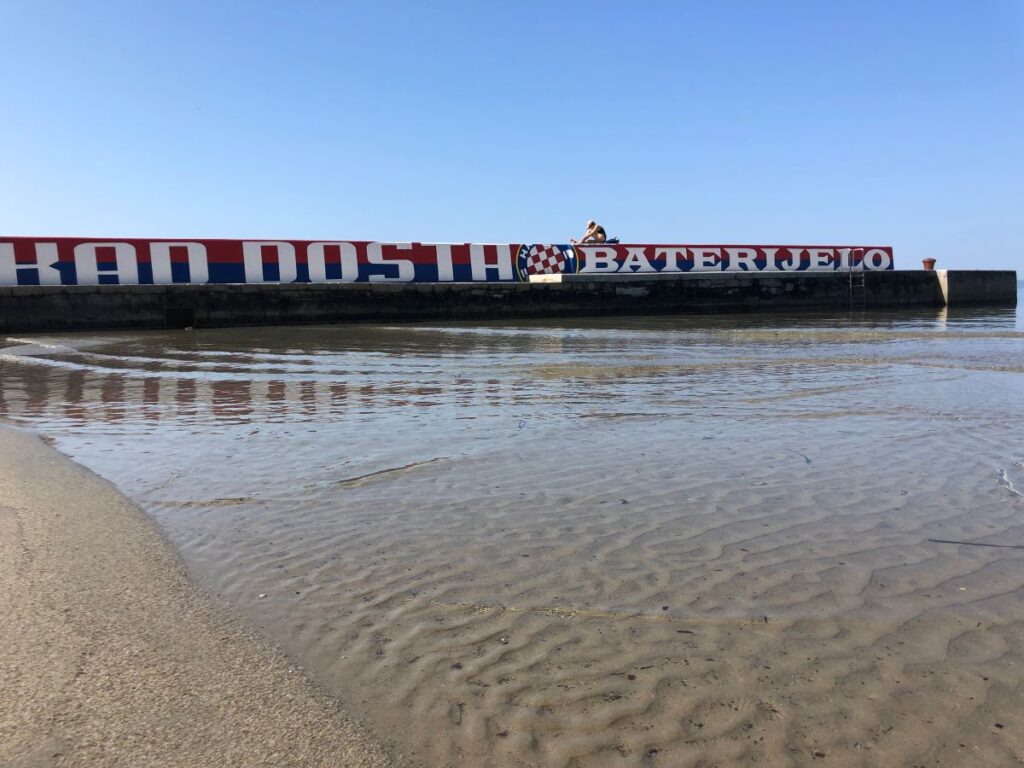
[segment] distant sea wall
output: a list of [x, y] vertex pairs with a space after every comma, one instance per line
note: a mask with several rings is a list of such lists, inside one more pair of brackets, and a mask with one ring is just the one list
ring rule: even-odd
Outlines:
[[348, 282], [389, 283], [528, 282], [532, 276], [554, 274], [662, 274], [890, 270], [894, 268], [893, 250], [890, 246], [814, 245], [547, 244], [529, 243], [392, 243], [371, 241], [99, 239], [0, 236], [0, 285], [33, 285], [238, 284]]
[[536, 277], [530, 282], [446, 283], [306, 283], [143, 285], [53, 285], [0, 287], [0, 331], [11, 332], [202, 327], [348, 322], [526, 318], [826, 309], [838, 311], [983, 303], [1014, 306], [1018, 292], [1015, 271], [854, 271], [838, 272], [650, 274], [570, 274]]

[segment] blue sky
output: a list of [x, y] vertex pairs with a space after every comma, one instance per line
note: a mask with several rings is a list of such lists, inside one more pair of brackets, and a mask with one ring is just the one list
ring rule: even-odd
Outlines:
[[895, 246], [897, 267], [916, 267], [923, 256], [938, 257], [940, 267], [1024, 267], [1024, 1], [942, 2], [480, 2], [338, 3], [49, 2], [0, 0], [0, 234], [184, 237], [249, 237], [506, 242], [567, 240], [595, 217], [626, 242], [876, 244]]

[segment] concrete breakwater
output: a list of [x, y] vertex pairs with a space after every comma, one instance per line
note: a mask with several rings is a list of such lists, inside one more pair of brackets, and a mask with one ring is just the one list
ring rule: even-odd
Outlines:
[[845, 272], [652, 274], [564, 274], [528, 283], [309, 283], [138, 285], [57, 285], [0, 287], [0, 331], [12, 332], [193, 327], [380, 321], [516, 318], [829, 309], [842, 310], [876, 307], [895, 308], [989, 303], [1014, 306], [1017, 293], [1016, 272], [1008, 270], [854, 271]]

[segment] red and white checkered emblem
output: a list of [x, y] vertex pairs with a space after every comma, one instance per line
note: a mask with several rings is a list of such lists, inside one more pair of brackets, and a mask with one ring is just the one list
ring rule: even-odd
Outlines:
[[563, 253], [559, 248], [549, 245], [534, 245], [526, 255], [525, 264], [527, 274], [561, 274], [566, 259]]
[[515, 258], [515, 266], [517, 278], [527, 283], [532, 276], [571, 274], [577, 272], [578, 268], [577, 255], [571, 245], [547, 244], [534, 244], [524, 243], [519, 246]]

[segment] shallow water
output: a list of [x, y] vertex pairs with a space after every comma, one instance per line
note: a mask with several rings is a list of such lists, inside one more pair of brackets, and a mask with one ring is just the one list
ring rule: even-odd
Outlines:
[[51, 435], [63, 451], [110, 479], [155, 517], [201, 584], [224, 597], [273, 637], [412, 765], [623, 765], [804, 764], [827, 756], [831, 764], [1016, 764], [1024, 755], [1024, 322], [1015, 310], [962, 310], [918, 313], [637, 318], [504, 324], [341, 326], [9, 338], [0, 354], [0, 415]]

